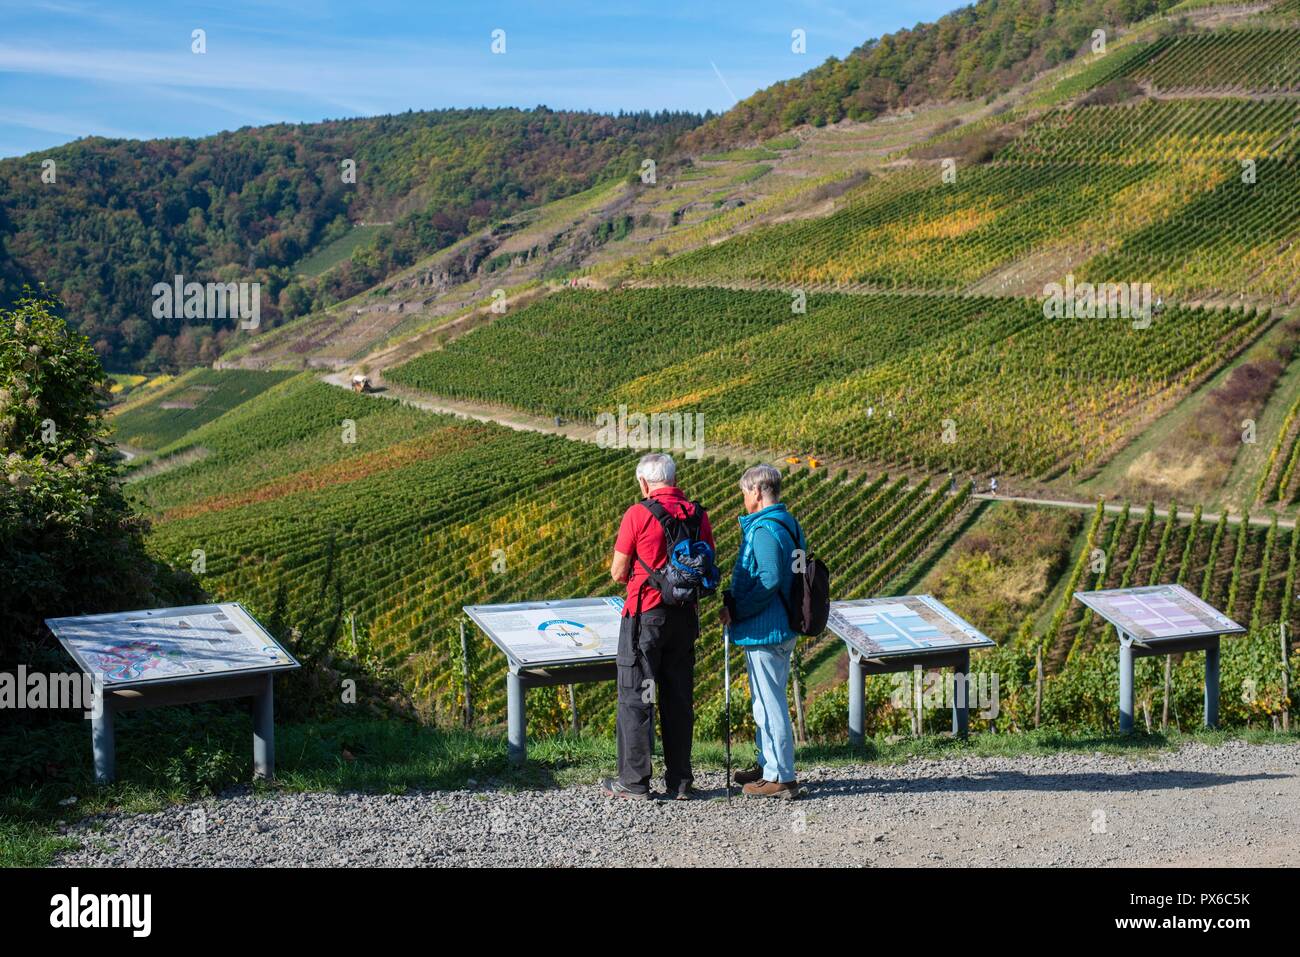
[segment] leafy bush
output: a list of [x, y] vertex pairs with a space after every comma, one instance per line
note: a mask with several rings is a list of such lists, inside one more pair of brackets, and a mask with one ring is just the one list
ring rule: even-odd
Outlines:
[[0, 310], [0, 454], [3, 466], [0, 487], [0, 619], [7, 625], [0, 634], [0, 667], [37, 660], [40, 646], [53, 644], [42, 623], [48, 617], [122, 610], [153, 604], [160, 595], [197, 596], [194, 585], [146, 556], [142, 539], [148, 526], [132, 514], [119, 488], [120, 468], [108, 444], [100, 404], [110, 385], [88, 340], [69, 331], [50, 299], [25, 298], [12, 310]]

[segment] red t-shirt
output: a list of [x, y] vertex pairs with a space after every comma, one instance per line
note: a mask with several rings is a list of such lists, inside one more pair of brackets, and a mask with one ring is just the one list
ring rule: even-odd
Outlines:
[[[640, 595], [640, 610], [645, 611], [662, 603], [659, 591], [647, 582], [648, 575], [638, 558], [652, 569], [657, 569], [667, 562], [668, 557], [663, 528], [648, 508], [638, 503], [629, 508], [622, 518], [614, 549], [632, 558], [631, 574], [627, 586], [627, 595], [623, 614], [629, 616], [637, 613], [638, 591]], [[654, 489], [650, 494], [671, 514], [679, 518], [684, 518], [693, 513], [691, 503], [676, 486]], [[701, 508], [700, 539], [715, 547], [713, 535], [707, 514]]]

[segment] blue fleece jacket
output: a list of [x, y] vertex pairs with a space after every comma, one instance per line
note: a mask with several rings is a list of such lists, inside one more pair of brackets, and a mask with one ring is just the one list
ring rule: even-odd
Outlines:
[[[739, 517], [742, 539], [741, 549], [732, 572], [731, 593], [733, 618], [730, 630], [733, 643], [743, 646], [778, 644], [796, 636], [790, 625], [782, 595], [788, 603], [793, 579], [793, 553], [796, 548], [806, 548], [801, 530], [793, 516], [782, 503], [778, 503]], [[794, 540], [787, 529], [792, 530], [799, 540]]]

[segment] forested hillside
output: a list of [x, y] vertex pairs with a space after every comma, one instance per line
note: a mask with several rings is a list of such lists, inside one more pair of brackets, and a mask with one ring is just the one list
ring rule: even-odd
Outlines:
[[761, 90], [684, 138], [685, 147], [700, 149], [749, 140], [805, 123], [821, 126], [844, 119], [869, 120], [889, 110], [935, 100], [974, 98], [1005, 90], [1090, 49], [1094, 30], [1106, 30], [1111, 40], [1120, 28], [1176, 6], [1176, 0], [981, 0], [930, 23], [865, 42], [842, 60], [834, 57], [804, 74]]
[[[56, 290], [74, 327], [86, 335], [108, 367], [182, 368], [215, 360], [232, 334], [232, 324], [153, 316], [151, 287], [181, 273], [188, 281], [261, 282], [262, 328], [352, 295], [484, 224], [531, 205], [545, 203], [634, 170], [648, 152], [658, 154], [701, 118], [683, 113], [604, 115], [537, 110], [454, 110], [244, 129], [204, 138], [143, 141], [88, 138], [43, 153], [0, 161], [0, 304], [17, 298], [24, 282]], [[391, 223], [369, 246], [320, 278], [299, 277], [298, 262], [363, 221]], [[355, 161], [355, 178], [347, 176], [347, 160]]]

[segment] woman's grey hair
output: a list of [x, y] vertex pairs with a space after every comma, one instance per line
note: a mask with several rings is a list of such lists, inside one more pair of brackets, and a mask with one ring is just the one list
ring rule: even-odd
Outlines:
[[676, 464], [670, 455], [663, 453], [648, 453], [640, 459], [636, 471], [637, 479], [643, 479], [650, 483], [658, 483], [674, 485], [676, 477]]
[[740, 488], [746, 492], [759, 491], [762, 497], [780, 500], [781, 484], [781, 474], [778, 469], [770, 465], [763, 464], [751, 467], [744, 472], [740, 480]]

